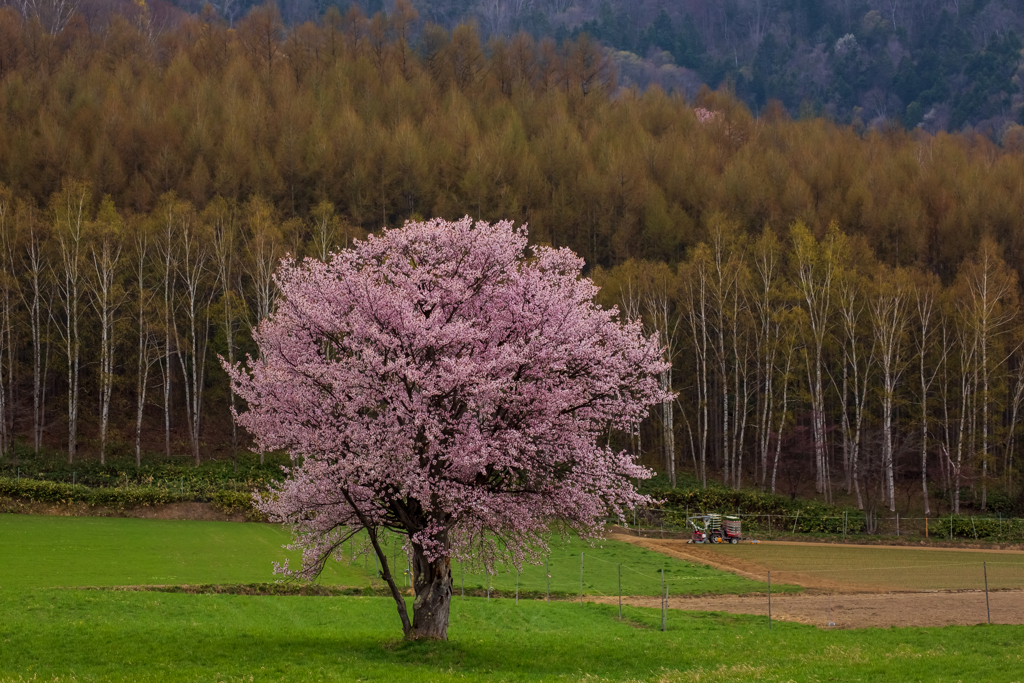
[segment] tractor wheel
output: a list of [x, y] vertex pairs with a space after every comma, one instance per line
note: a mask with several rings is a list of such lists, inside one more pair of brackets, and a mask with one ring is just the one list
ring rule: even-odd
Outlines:
[[739, 542], [738, 538], [735, 537], [731, 537], [729, 540], [730, 544], [736, 544]]

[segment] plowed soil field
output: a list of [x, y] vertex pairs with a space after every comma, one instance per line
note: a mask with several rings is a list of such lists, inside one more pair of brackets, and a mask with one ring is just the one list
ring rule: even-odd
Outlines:
[[[779, 542], [732, 545], [692, 545], [679, 540], [641, 539], [623, 534], [611, 534], [613, 539], [626, 541], [679, 558], [708, 564], [752, 579], [765, 580], [770, 570], [772, 583], [799, 584], [807, 589], [800, 595], [772, 595], [772, 617], [830, 628], [967, 625], [990, 622], [1006, 624], [1024, 624], [1024, 552], [1001, 550], [969, 550]], [[751, 596], [669, 597], [669, 607], [675, 609], [768, 615], [768, 594]], [[637, 606], [660, 607], [660, 598], [624, 597], [624, 602]], [[596, 602], [614, 602], [616, 598], [602, 598]], [[989, 590], [986, 598], [986, 576]]]

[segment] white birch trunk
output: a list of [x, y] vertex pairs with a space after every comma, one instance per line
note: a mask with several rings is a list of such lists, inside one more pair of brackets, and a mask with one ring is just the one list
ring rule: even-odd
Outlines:
[[114, 328], [117, 313], [123, 301], [121, 293], [115, 290], [115, 278], [117, 266], [120, 260], [121, 246], [108, 236], [104, 236], [98, 252], [94, 246], [91, 250], [92, 274], [96, 278], [90, 283], [93, 295], [92, 304], [98, 315], [100, 327], [99, 387], [100, 413], [100, 462], [104, 465], [105, 459], [109, 424], [110, 406], [114, 381]]
[[826, 456], [823, 370], [825, 341], [830, 323], [832, 288], [837, 269], [836, 256], [836, 238], [831, 227], [830, 233], [822, 243], [817, 243], [806, 227], [798, 225], [793, 228], [795, 253], [800, 290], [806, 307], [811, 338], [811, 357], [808, 370], [816, 470], [815, 490], [819, 493], [828, 493]]
[[56, 327], [62, 339], [67, 363], [68, 421], [68, 462], [73, 464], [77, 449], [77, 439], [79, 404], [80, 357], [81, 350], [80, 321], [83, 303], [82, 253], [88, 198], [88, 194], [82, 187], [69, 187], [64, 190], [55, 207], [56, 215], [56, 239], [59, 255], [60, 272], [56, 275], [58, 293], [61, 300], [61, 310], [55, 319]]
[[186, 323], [184, 334], [175, 323], [174, 332], [178, 358], [184, 381], [186, 420], [192, 454], [197, 466], [201, 461], [200, 438], [205, 365], [208, 338], [211, 288], [206, 283], [209, 254], [203, 244], [194, 222], [190, 216], [184, 216], [179, 226], [179, 242], [178, 277], [181, 283], [183, 300], [182, 305]]
[[881, 282], [880, 290], [872, 305], [872, 324], [882, 376], [882, 443], [884, 488], [885, 498], [891, 511], [895, 512], [894, 460], [892, 423], [896, 388], [904, 368], [902, 354], [907, 323], [906, 308], [906, 293], [899, 279], [904, 276], [898, 271], [887, 276], [890, 280]]

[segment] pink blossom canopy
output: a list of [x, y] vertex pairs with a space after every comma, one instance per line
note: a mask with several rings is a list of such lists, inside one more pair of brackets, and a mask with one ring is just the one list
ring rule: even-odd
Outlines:
[[276, 311], [255, 332], [261, 357], [228, 371], [249, 408], [237, 417], [264, 449], [287, 449], [295, 463], [281, 487], [258, 503], [272, 518], [294, 525], [298, 546], [305, 548], [303, 575], [313, 576], [351, 530], [367, 525], [399, 529], [429, 557], [481, 557], [490, 564], [498, 553], [518, 564], [544, 547], [543, 537], [555, 523], [589, 537], [601, 533], [603, 519], [647, 500], [634, 491], [630, 479], [650, 476], [630, 455], [607, 447], [609, 430], [633, 430], [651, 405], [665, 398], [654, 375], [665, 368], [656, 339], [644, 337], [638, 323], [619, 323], [616, 310], [604, 310], [592, 301], [598, 288], [580, 274], [583, 261], [567, 249], [528, 248], [526, 230], [504, 221], [491, 225], [466, 218], [456, 222], [434, 220], [385, 231], [331, 257], [330, 262], [285, 260], [277, 274], [280, 296]]

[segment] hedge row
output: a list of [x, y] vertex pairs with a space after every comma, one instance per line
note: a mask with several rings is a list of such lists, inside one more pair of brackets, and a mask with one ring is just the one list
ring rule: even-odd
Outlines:
[[[845, 533], [862, 533], [867, 529], [864, 513], [855, 509], [828, 505], [814, 501], [794, 500], [784, 496], [712, 486], [707, 488], [679, 489], [658, 489], [648, 492], [656, 499], [662, 501], [659, 506], [666, 511], [666, 521], [685, 527], [687, 511], [690, 515], [713, 513], [736, 514], [743, 516], [789, 516], [786, 527], [798, 533], [843, 533], [845, 516]], [[759, 530], [767, 530], [769, 521], [751, 519], [748, 524]], [[773, 528], [780, 529], [781, 520]]]
[[209, 496], [217, 490], [248, 490], [266, 488], [284, 477], [280, 467], [288, 461], [277, 454], [267, 457], [267, 462], [261, 464], [257, 456], [247, 455], [239, 458], [237, 470], [230, 460], [210, 460], [198, 466], [179, 458], [171, 461], [148, 462], [137, 468], [133, 461], [116, 461], [103, 464], [88, 459], [69, 465], [64, 457], [49, 453], [37, 456], [30, 453], [18, 457], [17, 464], [12, 457], [0, 457], [0, 477], [31, 479], [67, 483], [75, 482], [93, 488], [136, 486], [165, 488], [189, 496]]
[[933, 530], [932, 535], [938, 538], [949, 537], [952, 528], [952, 538], [960, 538], [1020, 542], [1024, 541], [1024, 520], [1018, 519], [965, 516], [954, 516], [938, 517], [929, 524]]
[[[99, 487], [93, 488], [78, 484], [21, 478], [0, 477], [0, 497], [14, 498], [33, 502], [55, 504], [85, 503], [91, 506], [103, 506], [121, 510], [129, 508], [142, 507], [171, 503], [198, 501], [197, 497], [189, 493], [183, 494], [164, 487], [128, 485], [123, 487], [109, 488]], [[198, 500], [212, 502], [216, 508], [226, 513], [244, 513], [251, 519], [261, 519], [260, 513], [253, 508], [251, 494], [247, 492], [238, 492], [231, 490], [220, 490]]]

